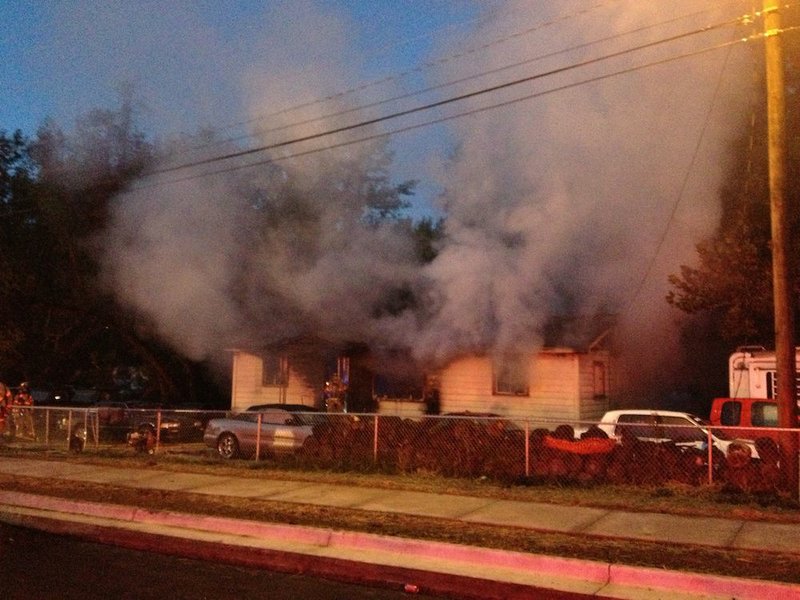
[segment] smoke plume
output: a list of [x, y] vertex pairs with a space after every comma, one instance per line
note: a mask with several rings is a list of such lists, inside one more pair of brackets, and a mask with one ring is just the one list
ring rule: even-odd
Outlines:
[[[508, 4], [458, 43], [442, 42], [437, 52], [442, 65], [430, 74], [430, 86], [483, 74], [439, 93], [454, 95], [549, 71], [561, 72], [442, 109], [434, 118], [506, 104], [447, 122], [455, 148], [438, 175], [442, 193], [435, 208], [446, 216], [446, 237], [434, 262], [423, 266], [416, 261], [409, 236], [391, 225], [363, 225], [364, 175], [382, 167], [374, 162], [380, 141], [297, 157], [314, 143], [273, 151], [271, 164], [167, 184], [176, 177], [165, 174], [119, 198], [108, 240], [107, 275], [126, 301], [148, 318], [159, 333], [193, 358], [206, 359], [228, 346], [261, 344], [309, 332], [335, 340], [358, 340], [386, 347], [408, 348], [419, 361], [438, 365], [461, 353], [533, 350], [542, 346], [547, 323], [556, 316], [619, 314], [624, 350], [647, 372], [675, 350], [677, 318], [665, 303], [666, 276], [694, 258], [694, 244], [714, 230], [719, 212], [716, 194], [725, 166], [726, 146], [746, 97], [741, 93], [745, 58], [724, 49], [656, 64], [663, 60], [734, 39], [733, 27], [638, 52], [624, 50], [739, 15], [734, 4], [682, 18], [698, 11], [694, 2], [613, 2], [589, 10], [583, 2], [523, 1]], [[347, 19], [302, 1], [268, 35], [285, 43], [278, 52], [273, 42], [264, 52], [265, 65], [244, 74], [245, 95], [254, 115], [274, 114], [254, 125], [262, 145], [343, 125], [345, 117], [308, 121], [369, 99], [363, 95], [283, 114], [279, 109], [353, 87], [359, 80], [359, 55], [351, 43]], [[417, 302], [401, 311], [375, 311], [385, 296], [398, 288], [411, 290]], [[618, 57], [571, 70], [562, 68], [615, 52]], [[331, 145], [351, 138], [344, 134], [323, 143]]]

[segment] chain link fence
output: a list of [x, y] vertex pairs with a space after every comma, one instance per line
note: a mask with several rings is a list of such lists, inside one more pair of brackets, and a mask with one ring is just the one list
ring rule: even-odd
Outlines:
[[50, 452], [105, 452], [185, 454], [208, 459], [237, 458], [245, 460], [272, 461], [304, 468], [399, 473], [420, 473], [463, 478], [487, 478], [506, 483], [553, 483], [565, 485], [616, 484], [659, 486], [672, 482], [694, 486], [717, 484], [748, 493], [777, 493], [791, 480], [782, 464], [781, 444], [796, 448], [798, 430], [729, 428], [672, 424], [658, 428], [643, 424], [564, 423], [474, 415], [401, 417], [370, 414], [319, 413], [277, 408], [245, 412], [185, 410], [137, 409], [119, 406], [79, 408], [19, 407], [8, 411], [0, 425], [0, 444], [10, 448], [39, 449]]

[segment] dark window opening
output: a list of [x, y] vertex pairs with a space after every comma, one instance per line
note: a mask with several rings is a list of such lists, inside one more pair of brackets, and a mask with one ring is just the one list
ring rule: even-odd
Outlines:
[[262, 356], [262, 386], [266, 387], [273, 386], [284, 386], [288, 384], [288, 378], [289, 374], [288, 361], [287, 357], [280, 355], [275, 354]]
[[593, 394], [595, 398], [605, 398], [607, 394], [606, 381], [606, 367], [605, 363], [598, 361], [593, 361]]
[[529, 396], [529, 363], [520, 356], [505, 356], [500, 359], [495, 361], [493, 367], [493, 394], [500, 395]]
[[648, 414], [623, 414], [619, 416], [615, 430], [615, 436], [622, 437], [626, 435], [641, 438], [656, 438], [656, 424], [653, 416]]

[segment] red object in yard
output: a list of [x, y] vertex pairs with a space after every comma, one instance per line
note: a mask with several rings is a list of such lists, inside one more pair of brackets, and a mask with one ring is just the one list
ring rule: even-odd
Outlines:
[[544, 445], [549, 448], [568, 452], [581, 455], [600, 454], [610, 453], [617, 444], [616, 439], [606, 438], [589, 438], [577, 440], [569, 440], [557, 438], [548, 435], [544, 437]]

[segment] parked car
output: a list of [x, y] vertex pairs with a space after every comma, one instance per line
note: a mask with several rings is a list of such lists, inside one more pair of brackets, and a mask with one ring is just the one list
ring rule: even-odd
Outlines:
[[[708, 421], [690, 413], [671, 411], [644, 409], [625, 409], [606, 412], [597, 426], [611, 438], [621, 439], [624, 435], [629, 434], [641, 440], [657, 442], [674, 442], [678, 447], [686, 448], [703, 449], [707, 447], [709, 436], [714, 447], [726, 454], [733, 441], [738, 441], [748, 446], [754, 458], [758, 456], [754, 443], [744, 440], [735, 440], [723, 430], [713, 429]], [[576, 437], [580, 436], [581, 431], [576, 431]]]
[[295, 413], [299, 412], [302, 413], [323, 412], [309, 405], [301, 404], [296, 404], [270, 403], [266, 404], [253, 405], [247, 408], [246, 411], [251, 412], [261, 412], [273, 409], [280, 409]]
[[37, 405], [60, 407], [85, 407], [93, 404], [98, 400], [100, 393], [98, 390], [90, 388], [78, 388], [68, 385], [54, 387], [48, 390], [45, 389], [41, 390], [43, 397], [41, 401], [36, 403]]
[[90, 411], [95, 418], [100, 430], [109, 434], [113, 437], [125, 438], [129, 433], [136, 432], [141, 434], [148, 433], [154, 434], [159, 428], [159, 439], [163, 441], [173, 441], [190, 434], [194, 422], [184, 422], [175, 415], [169, 411], [160, 411], [158, 407], [133, 405], [125, 402], [109, 400], [104, 400], [96, 403]]
[[[206, 445], [217, 450], [222, 458], [229, 459], [244, 455], [255, 455], [257, 442], [260, 442], [259, 448], [271, 453], [291, 453], [302, 447], [306, 440], [313, 436], [313, 422], [309, 417], [298, 411], [291, 411], [284, 408], [268, 408], [264, 410], [249, 410], [223, 418], [211, 419], [206, 426], [203, 438]], [[260, 433], [258, 425], [259, 416], [261, 420]]]
[[328, 421], [327, 412], [304, 404], [292, 404], [271, 403], [267, 404], [252, 405], [245, 410], [248, 412], [263, 412], [271, 410], [284, 410], [296, 414], [302, 414], [306, 422], [311, 425], [323, 424]]

